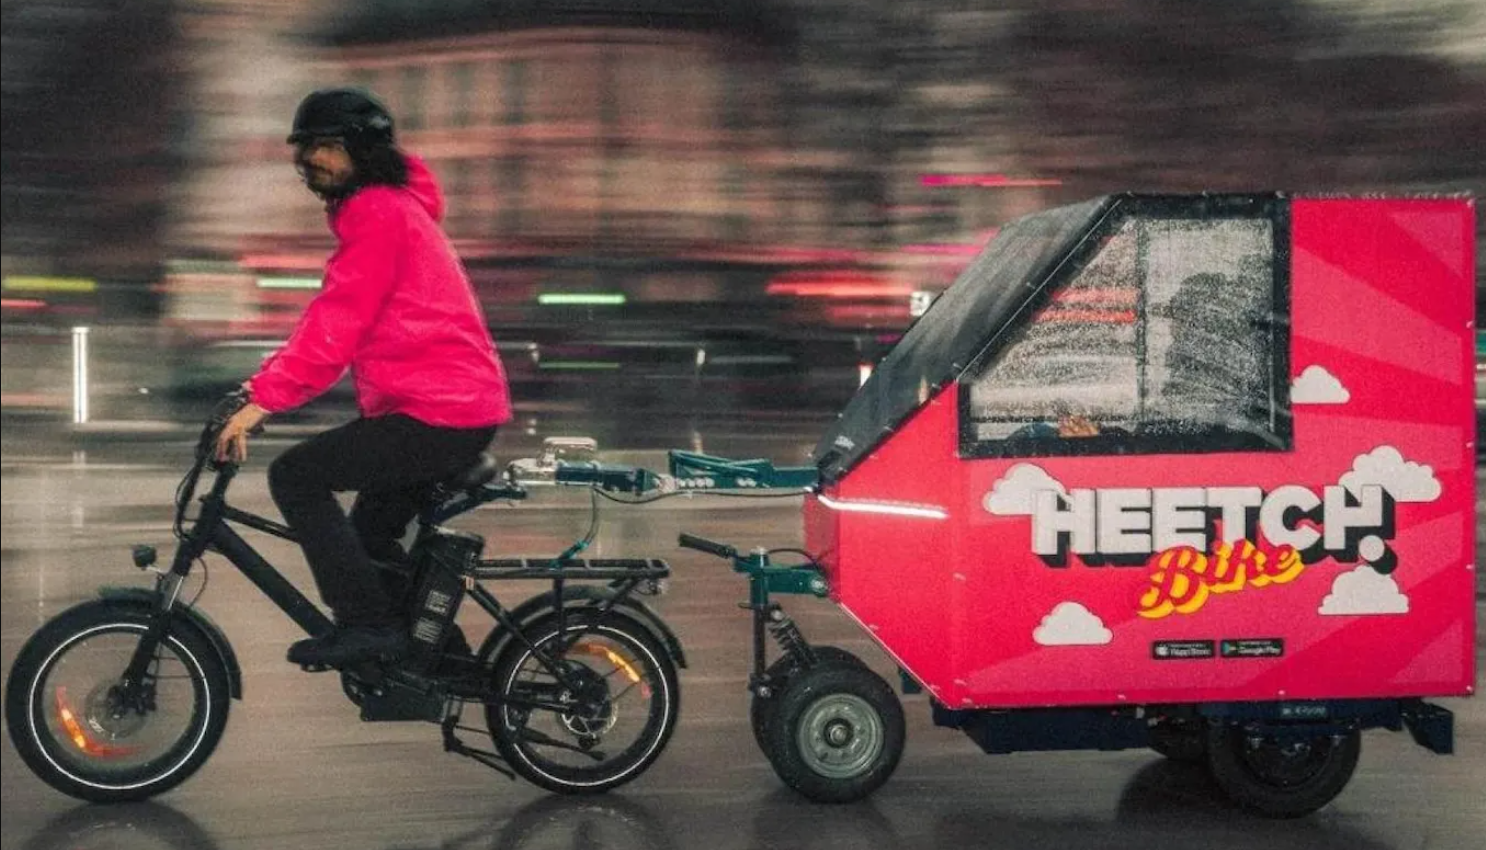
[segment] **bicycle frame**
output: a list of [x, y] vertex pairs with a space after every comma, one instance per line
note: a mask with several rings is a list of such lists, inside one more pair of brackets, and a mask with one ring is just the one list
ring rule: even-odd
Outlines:
[[[359, 580], [388, 591], [389, 633], [400, 628], [399, 651], [335, 665], [303, 664], [307, 672], [335, 670], [343, 693], [365, 722], [424, 721], [440, 728], [444, 750], [560, 793], [603, 791], [634, 779], [658, 757], [676, 727], [679, 668], [687, 666], [680, 642], [667, 624], [637, 596], [656, 593], [670, 568], [661, 559], [578, 559], [597, 534], [599, 488], [608, 480], [573, 482], [591, 486], [596, 509], [587, 533], [554, 559], [485, 559], [485, 537], [442, 524], [488, 501], [525, 498], [522, 471], [542, 473], [548, 457], [511, 462], [502, 475], [489, 455], [446, 477], [439, 470], [423, 501], [408, 559], [370, 560]], [[176, 548], [166, 564], [151, 545], [133, 546], [133, 564], [156, 574], [153, 588], [101, 588], [100, 598], [71, 606], [31, 635], [12, 667], [5, 708], [13, 739], [30, 769], [51, 786], [78, 799], [101, 802], [145, 799], [180, 784], [201, 766], [222, 736], [229, 700], [243, 698], [242, 670], [225, 635], [196, 605], [207, 582], [187, 592], [191, 572], [208, 552], [222, 556], [307, 634], [332, 636], [332, 611], [303, 592], [250, 544], [246, 528], [295, 544], [313, 532], [231, 506], [226, 495], [241, 468], [218, 453], [222, 433], [247, 398], [236, 392], [219, 403], [207, 421], [173, 498]], [[101, 633], [123, 654], [108, 666], [72, 665], [57, 679], [58, 659]], [[494, 620], [481, 643], [457, 617], [465, 598], [471, 598]], [[87, 727], [112, 740], [136, 735], [158, 710], [165, 721], [126, 750], [97, 742]], [[550, 582], [552, 590], [520, 585], [501, 602], [484, 581], [532, 579]], [[460, 739], [463, 732], [487, 733], [494, 747], [480, 750]], [[190, 691], [156, 690], [189, 678]], [[464, 725], [470, 709], [483, 716], [483, 724]], [[124, 753], [137, 756], [138, 764], [113, 761]], [[67, 689], [87, 696], [68, 702]], [[172, 654], [185, 670], [168, 667]], [[121, 648], [116, 634], [131, 635]]]
[[[200, 512], [178, 545], [170, 568], [160, 573], [157, 591], [157, 616], [137, 647], [121, 683], [126, 694], [136, 693], [168, 628], [181, 586], [190, 573], [192, 564], [210, 550], [222, 555], [296, 624], [310, 635], [323, 634], [334, 627], [329, 617], [231, 527], [232, 522], [297, 544], [297, 537], [288, 526], [228, 505], [224, 495], [239, 468], [234, 463], [218, 466], [213, 486], [200, 500]], [[573, 688], [568, 672], [532, 642], [509, 611], [479, 581], [551, 578], [559, 632], [565, 632], [569, 607], [564, 605], [563, 583], [568, 580], [607, 580], [614, 593], [597, 604], [582, 606], [602, 616], [624, 600], [644, 582], [652, 582], [669, 574], [669, 568], [658, 560], [618, 559], [590, 561], [571, 557], [579, 547], [571, 547], [564, 554], [545, 562], [526, 559], [482, 559], [464, 575], [466, 593], [515, 640], [521, 642], [557, 681]], [[439, 528], [439, 523], [493, 500], [525, 497], [519, 488], [485, 485], [477, 491], [451, 494], [420, 514], [418, 536], [420, 541]], [[488, 683], [464, 683], [465, 687], [455, 688], [456, 682], [448, 681], [450, 696], [491, 701], [495, 696]], [[522, 707], [562, 711], [565, 706], [540, 700], [503, 698], [504, 703]], [[193, 469], [187, 497], [193, 494], [201, 467]], [[587, 632], [586, 628], [565, 639], [574, 643]]]

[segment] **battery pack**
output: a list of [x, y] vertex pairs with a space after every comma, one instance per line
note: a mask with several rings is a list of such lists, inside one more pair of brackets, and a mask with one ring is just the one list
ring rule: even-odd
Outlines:
[[413, 650], [408, 666], [422, 672], [430, 671], [438, 664], [455, 627], [454, 621], [465, 591], [465, 580], [478, 560], [484, 545], [484, 538], [464, 532], [440, 530], [415, 548], [414, 559], [417, 586], [410, 615]]

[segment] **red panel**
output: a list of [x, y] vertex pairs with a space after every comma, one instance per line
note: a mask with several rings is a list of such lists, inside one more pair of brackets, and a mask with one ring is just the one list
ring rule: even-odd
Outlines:
[[952, 677], [951, 638], [956, 632], [956, 515], [963, 510], [951, 501], [961, 489], [962, 466], [956, 457], [956, 390], [953, 386], [918, 410], [904, 426], [856, 467], [830, 495], [851, 504], [882, 504], [949, 508], [949, 519], [833, 510], [837, 520], [839, 561], [832, 582], [838, 601], [890, 653], [923, 684], [938, 691]]
[[814, 496], [810, 495], [805, 498], [804, 507], [804, 526], [805, 548], [825, 569], [828, 579], [834, 587], [837, 567], [839, 563], [837, 513], [828, 509]]

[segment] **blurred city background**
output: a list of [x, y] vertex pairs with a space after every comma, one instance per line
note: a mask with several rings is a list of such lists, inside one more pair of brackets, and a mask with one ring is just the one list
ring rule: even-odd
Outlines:
[[[1112, 191], [1473, 192], [1486, 189], [1486, 0], [768, 0], [4, 0], [3, 20], [3, 408], [7, 429], [68, 423], [102, 428], [191, 421], [288, 335], [332, 246], [319, 205], [297, 180], [284, 139], [296, 102], [313, 88], [351, 83], [373, 89], [396, 113], [402, 145], [430, 161], [450, 197], [449, 232], [465, 260], [512, 378], [521, 426], [533, 432], [655, 414], [700, 435], [714, 422], [826, 418], [840, 410], [870, 366], [1008, 219]], [[296, 416], [306, 422], [343, 417], [354, 403], [345, 385]]]
[[[448, 231], [465, 261], [512, 379], [518, 417], [494, 446], [503, 464], [552, 435], [594, 436], [608, 459], [658, 468], [663, 448], [800, 463], [876, 361], [1009, 219], [1116, 191], [1486, 194], [1486, 0], [0, 0], [0, 403], [5, 471], [2, 665], [43, 622], [103, 584], [130, 583], [124, 543], [173, 548], [169, 497], [206, 411], [289, 335], [333, 246], [320, 205], [298, 180], [285, 142], [296, 103], [316, 87], [366, 85], [395, 111], [403, 145], [432, 164], [450, 199]], [[593, 529], [590, 557], [666, 557], [676, 570], [669, 594], [650, 601], [684, 641], [689, 661], [677, 737], [646, 777], [617, 794], [563, 800], [443, 754], [426, 724], [359, 727], [335, 677], [308, 677], [281, 659], [296, 629], [233, 570], [214, 568], [203, 608], [219, 621], [244, 661], [247, 693], [208, 768], [156, 804], [81, 808], [34, 779], [8, 743], [0, 745], [2, 847], [231, 850], [593, 847], [832, 849], [990, 847], [1389, 850], [1406, 847], [1482, 850], [1483, 700], [1455, 700], [1460, 755], [1429, 759], [1405, 735], [1371, 735], [1355, 782], [1334, 808], [1305, 821], [1257, 822], [1221, 803], [1208, 772], [1136, 750], [989, 760], [961, 736], [932, 726], [927, 695], [905, 696], [910, 742], [895, 779], [861, 805], [808, 806], [779, 784], [749, 733], [750, 618], [730, 608], [748, 592], [723, 563], [675, 548], [679, 531], [786, 551], [802, 540], [798, 499], [674, 499], [647, 506], [607, 506], [599, 533], [587, 490], [533, 489], [533, 499], [461, 519], [501, 556], [551, 556]], [[301, 411], [274, 418], [232, 491], [233, 505], [276, 518], [261, 467], [292, 440], [355, 412], [345, 383]], [[895, 680], [895, 665], [858, 621], [828, 604], [790, 606], [811, 641], [850, 650]], [[292, 544], [256, 534], [253, 543], [307, 593], [311, 577]], [[1486, 573], [1477, 570], [1477, 666], [1486, 643]], [[1477, 565], [1486, 561], [1486, 511], [1476, 511]]]

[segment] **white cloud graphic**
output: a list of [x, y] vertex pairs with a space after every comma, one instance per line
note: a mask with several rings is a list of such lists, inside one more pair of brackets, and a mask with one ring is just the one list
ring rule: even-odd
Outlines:
[[1329, 595], [1325, 597], [1318, 611], [1323, 615], [1363, 615], [1406, 614], [1409, 609], [1408, 597], [1401, 593], [1392, 576], [1380, 574], [1370, 566], [1364, 565], [1336, 577]]
[[1034, 632], [1033, 638], [1038, 644], [1046, 646], [1073, 645], [1101, 645], [1111, 643], [1113, 633], [1104, 626], [1100, 618], [1078, 602], [1061, 602], [1044, 618]]
[[1350, 393], [1337, 377], [1320, 365], [1310, 365], [1293, 381], [1291, 389], [1291, 404], [1341, 404], [1350, 400]]
[[983, 506], [989, 513], [1001, 515], [1031, 515], [1034, 507], [1034, 494], [1041, 490], [1053, 490], [1062, 495], [1067, 496], [1066, 488], [1036, 465], [1023, 463], [1012, 466], [1005, 476], [996, 482], [983, 499]]
[[1360, 494], [1363, 485], [1381, 485], [1397, 502], [1428, 502], [1437, 499], [1441, 492], [1441, 487], [1430, 466], [1405, 460], [1395, 447], [1384, 445], [1356, 458], [1350, 471], [1342, 476], [1339, 483], [1354, 494]]

